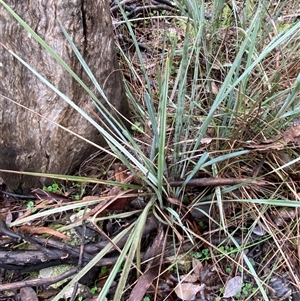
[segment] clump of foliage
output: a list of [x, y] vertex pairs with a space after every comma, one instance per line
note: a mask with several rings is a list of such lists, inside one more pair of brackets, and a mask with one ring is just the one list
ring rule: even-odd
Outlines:
[[[294, 140], [282, 142], [280, 147], [275, 144], [280, 134], [290, 127], [300, 112], [299, 105], [300, 77], [293, 74], [299, 51], [299, 22], [286, 28], [270, 19], [270, 14], [275, 15], [281, 13], [263, 0], [254, 6], [252, 1], [245, 1], [243, 8], [233, 7], [224, 1], [212, 1], [208, 7], [204, 1], [183, 0], [175, 2], [180, 14], [172, 17], [174, 27], [183, 34], [183, 38], [173, 34], [161, 40], [160, 53], [153, 58], [157, 67], [155, 74], [151, 73], [139, 45], [134, 27], [121, 6], [125, 28], [133, 42], [134, 51], [139, 63], [138, 70], [131, 61], [130, 53], [118, 48], [122, 63], [138, 82], [133, 89], [131, 81], [125, 81], [126, 90], [132, 104], [133, 118], [131, 131], [109, 113], [92, 92], [95, 87], [105, 98], [102, 90], [70, 38], [62, 27], [63, 32], [93, 83], [94, 87], [87, 87], [35, 33], [15, 15], [18, 20], [32, 35], [82, 86], [98, 107], [100, 114], [109, 120], [115, 132], [111, 132], [98, 123], [16, 55], [12, 55], [23, 62], [38, 77], [95, 126], [106, 139], [108, 146], [107, 152], [122, 163], [138, 180], [134, 186], [122, 183], [99, 181], [99, 183], [137, 189], [136, 184], [146, 203], [139, 213], [132, 225], [121, 232], [86, 265], [73, 278], [53, 300], [57, 300], [101, 259], [128, 232], [128, 241], [119, 252], [118, 258], [98, 296], [98, 300], [103, 300], [117, 277], [118, 281], [113, 300], [121, 300], [133, 267], [139, 272], [142, 266], [140, 261], [142, 232], [151, 213], [164, 225], [168, 225], [167, 242], [176, 246], [181, 237], [188, 239], [196, 250], [198, 244], [210, 242], [202, 251], [195, 251], [199, 258], [217, 266], [222, 257], [227, 274], [238, 273], [245, 274], [254, 284], [244, 284], [240, 296], [253, 297], [254, 293], [260, 294], [264, 300], [268, 300], [266, 283], [270, 277], [262, 273], [265, 258], [256, 269], [251, 259], [244, 250], [249, 243], [259, 244], [260, 239], [252, 243], [251, 237], [258, 227], [263, 227], [278, 248], [291, 278], [294, 274], [279, 239], [288, 239], [296, 229], [291, 223], [286, 237], [275, 224], [270, 226], [268, 215], [276, 216], [276, 206], [299, 207], [298, 185], [295, 181], [299, 175], [296, 169], [299, 160]], [[205, 211], [203, 216], [208, 219], [204, 239], [184, 217], [187, 211], [200, 211], [205, 201], [211, 205], [211, 211]], [[196, 191], [187, 191], [191, 181], [199, 178], [232, 179], [246, 179], [231, 185], [222, 184], [202, 189], [194, 185]], [[30, 216], [31, 221], [47, 215], [85, 207], [87, 203], [78, 201], [72, 205], [63, 205], [59, 208], [51, 209]], [[94, 179], [71, 176], [47, 175], [54, 178], [82, 182], [98, 182]], [[234, 246], [225, 248], [226, 244], [212, 243], [216, 230]], [[214, 12], [208, 20], [205, 15], [207, 8]], [[118, 215], [119, 219], [129, 217], [126, 213]], [[161, 275], [168, 269], [162, 264]], [[264, 149], [264, 143], [269, 143], [269, 150]], [[180, 185], [171, 185], [176, 181], [181, 181]], [[243, 233], [242, 228], [246, 228], [248, 233]], [[274, 262], [274, 269], [280, 264]], [[244, 238], [238, 241], [237, 236]], [[252, 292], [253, 286], [258, 289]]]

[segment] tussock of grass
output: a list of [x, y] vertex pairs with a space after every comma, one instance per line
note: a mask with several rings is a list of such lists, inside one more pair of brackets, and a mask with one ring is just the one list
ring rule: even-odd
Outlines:
[[[287, 275], [293, 289], [297, 287], [299, 276], [295, 269], [297, 258], [297, 210], [299, 206], [298, 163], [299, 142], [296, 138], [275, 148], [279, 135], [293, 125], [300, 111], [299, 104], [300, 81], [298, 61], [300, 24], [292, 21], [284, 25], [277, 17], [284, 16], [282, 1], [275, 6], [263, 0], [254, 5], [252, 1], [246, 1], [241, 8], [218, 0], [210, 2], [186, 0], [174, 2], [179, 10], [178, 16], [163, 16], [159, 18], [139, 18], [129, 21], [123, 7], [119, 6], [124, 22], [116, 29], [133, 41], [131, 47], [118, 45], [118, 51], [125, 77], [125, 87], [132, 106], [132, 132], [125, 128], [99, 105], [99, 109], [115, 129], [115, 133], [108, 132], [62, 94], [61, 97], [93, 123], [106, 138], [109, 146], [108, 153], [122, 162], [140, 180], [138, 188], [147, 204], [141, 211], [140, 215], [127, 231], [131, 231], [128, 241], [120, 252], [119, 257], [100, 293], [98, 300], [102, 300], [110, 291], [113, 281], [118, 278], [118, 284], [113, 300], [122, 300], [128, 293], [124, 291], [132, 274], [132, 269], [143, 270], [144, 266], [134, 260], [141, 251], [142, 230], [151, 212], [163, 225], [167, 225], [166, 244], [174, 246], [175, 254], [179, 252], [178, 243], [187, 240], [193, 244], [193, 250], [208, 248], [210, 256], [204, 260], [209, 266], [215, 266], [214, 285], [208, 279], [206, 286], [222, 288], [231, 277], [238, 274], [244, 276], [244, 281], [252, 283], [256, 289], [247, 296], [242, 296], [240, 300], [250, 300], [254, 298], [268, 300], [270, 279], [275, 275]], [[248, 182], [230, 186], [203, 188], [195, 187], [191, 189], [185, 186], [192, 178], [249, 178]], [[65, 291], [100, 260], [118, 239], [121, 233], [87, 265], [78, 274], [53, 300], [59, 300]], [[161, 271], [156, 283], [156, 291], [151, 294], [160, 300], [168, 298], [160, 289], [160, 277], [169, 273], [170, 267], [162, 259], [160, 263]], [[47, 214], [74, 209], [85, 204], [78, 203], [35, 214], [25, 220], [33, 220]], [[144, 33], [150, 36], [143, 43], [154, 52], [142, 52], [138, 44]], [[102, 93], [80, 54], [76, 53], [96, 87]], [[86, 178], [62, 176], [71, 181], [93, 182]], [[183, 185], [177, 188], [167, 184], [175, 180], [183, 180]], [[197, 223], [203, 220], [206, 224], [200, 235]], [[58, 93], [57, 89], [32, 70], [47, 85]], [[182, 274], [175, 259], [175, 276]], [[255, 257], [252, 253], [262, 246], [263, 252]], [[221, 296], [218, 290], [212, 290], [211, 294], [216, 298]], [[187, 217], [189, 212], [193, 214], [196, 225]], [[230, 254], [223, 248], [228, 244], [232, 249]], [[92, 96], [91, 87], [84, 87], [88, 94]], [[40, 41], [46, 50], [51, 51], [44, 42]], [[207, 18], [207, 10], [212, 12], [211, 18]], [[257, 185], [257, 180], [265, 181], [263, 185]], [[75, 52], [77, 47], [69, 40]], [[201, 212], [201, 218], [197, 217], [196, 211]], [[147, 21], [141, 26], [136, 22]], [[116, 182], [108, 185], [123, 185]], [[169, 295], [175, 294], [170, 288]]]

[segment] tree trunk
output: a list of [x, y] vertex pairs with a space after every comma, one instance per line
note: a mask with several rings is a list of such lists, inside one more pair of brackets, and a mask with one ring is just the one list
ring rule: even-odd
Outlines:
[[[0, 47], [0, 169], [30, 171], [50, 173], [69, 174], [75, 171], [85, 158], [95, 151], [94, 147], [50, 122], [53, 121], [84, 137], [101, 146], [105, 145], [104, 139], [97, 130], [9, 53], [4, 47]], [[111, 21], [108, 0], [91, 1], [85, 0], [66, 1], [62, 0], [40, 0], [30, 1], [10, 0], [6, 2], [41, 38], [45, 40], [86, 84], [94, 91], [95, 90], [61, 31], [58, 21], [62, 24], [72, 39], [104, 91], [108, 99], [118, 111], [127, 116], [128, 109], [121, 76], [116, 59], [113, 31]], [[90, 98], [71, 76], [34, 40], [0, 4], [0, 35], [2, 44], [16, 53], [91, 116], [94, 117], [97, 110]], [[27, 191], [31, 188], [45, 184], [45, 179], [5, 173], [0, 173], [0, 177], [4, 180], [9, 189], [16, 192]], [[30, 111], [10, 101], [11, 99], [31, 110]]]

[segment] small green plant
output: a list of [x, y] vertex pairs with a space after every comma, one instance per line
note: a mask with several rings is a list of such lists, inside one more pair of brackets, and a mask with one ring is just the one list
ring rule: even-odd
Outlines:
[[72, 197], [76, 200], [80, 200], [81, 198], [79, 194], [77, 194]]
[[254, 284], [248, 283], [243, 283], [242, 285], [242, 289], [241, 291], [236, 293], [234, 297], [238, 299], [246, 297], [253, 293], [258, 289], [252, 285]]
[[136, 121], [131, 127], [132, 131], [139, 133], [143, 133], [144, 130], [143, 129], [141, 122]]
[[81, 200], [83, 196], [84, 196], [86, 192], [84, 188], [83, 187], [82, 188], [80, 184], [76, 184], [76, 188], [80, 188], [80, 193], [78, 193], [74, 195], [71, 196], [76, 200]]
[[238, 252], [234, 247], [230, 246], [223, 246], [223, 245], [219, 247], [219, 252], [217, 250], [217, 252], [223, 254], [221, 253], [226, 254], [233, 258], [235, 257], [237, 252]]
[[36, 209], [34, 208], [35, 204], [33, 201], [28, 201], [27, 204], [27, 209], [31, 211], [32, 213], [36, 212]]
[[44, 185], [43, 190], [49, 192], [53, 192], [55, 193], [60, 191], [60, 189], [59, 184], [55, 183], [51, 184], [53, 185], [45, 186]]
[[226, 267], [225, 272], [228, 274], [230, 274], [232, 270], [230, 267]]
[[178, 39], [177, 32], [173, 30], [168, 30], [170, 31], [166, 31], [165, 34], [166, 40], [172, 44], [172, 43], [176, 43]]
[[195, 252], [194, 255], [195, 258], [198, 259], [203, 259], [205, 260], [210, 259], [210, 252], [208, 248], [204, 248], [206, 249], [203, 249], [199, 252]]
[[107, 267], [106, 266], [102, 266], [101, 269], [101, 274], [106, 274], [107, 272]]
[[221, 27], [225, 28], [229, 27], [232, 21], [232, 14], [231, 10], [228, 5], [226, 5], [223, 10], [222, 17]]
[[235, 297], [239, 299], [240, 297], [241, 299], [242, 293], [241, 292], [237, 292], [235, 295]]
[[149, 296], [145, 296], [143, 299], [143, 301], [151, 301], [151, 298]]
[[200, 220], [198, 223], [199, 227], [203, 229], [205, 226], [204, 222]]
[[247, 296], [255, 291], [257, 289], [250, 283], [244, 283], [242, 289], [242, 294], [246, 296]]
[[98, 292], [98, 288], [99, 287], [95, 286], [91, 288], [90, 291], [91, 294], [94, 295]]

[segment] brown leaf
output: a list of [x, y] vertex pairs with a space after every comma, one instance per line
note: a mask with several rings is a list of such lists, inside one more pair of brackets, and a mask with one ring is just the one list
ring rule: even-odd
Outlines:
[[223, 297], [226, 298], [234, 297], [236, 294], [242, 290], [242, 277], [240, 276], [236, 276], [232, 278], [226, 283], [225, 289]]
[[182, 275], [180, 276], [180, 280], [184, 282], [193, 283], [197, 282], [199, 279], [199, 278], [196, 274], [192, 273], [194, 274], [188, 274]]
[[249, 149], [253, 149], [262, 151], [275, 150], [281, 150], [285, 148], [287, 144], [291, 143], [300, 144], [300, 124], [297, 124], [299, 125], [289, 127], [287, 130], [282, 133], [278, 134], [275, 138], [276, 139], [268, 139], [259, 143], [246, 144], [245, 147]]
[[179, 283], [174, 290], [178, 298], [182, 299], [180, 300], [191, 301], [196, 299], [196, 297], [197, 293], [203, 290], [204, 290], [205, 284], [197, 285], [189, 283]]
[[50, 228], [46, 227], [34, 227], [23, 225], [25, 226], [21, 226], [20, 229], [25, 232], [33, 234], [47, 234], [55, 236], [62, 239], [70, 239], [70, 237], [60, 232]]
[[210, 84], [210, 86], [207, 84], [205, 88], [206, 92], [211, 92], [215, 95], [217, 95], [219, 92], [219, 88], [216, 83], [215, 81], [211, 81]]
[[282, 135], [286, 143], [293, 143], [300, 144], [300, 124], [299, 124], [295, 126], [290, 127]]
[[157, 275], [158, 273], [158, 268], [156, 267], [152, 267], [154, 268], [151, 268], [140, 277], [137, 283], [133, 289], [128, 300], [129, 301], [139, 301], [143, 300], [143, 298], [146, 292]]
[[38, 189], [33, 189], [31, 192], [31, 194], [39, 199], [47, 200], [51, 200], [51, 201], [55, 200], [56, 201], [71, 201], [72, 199], [63, 195], [55, 193], [45, 191], [41, 189], [37, 188]]
[[203, 265], [200, 260], [197, 259], [193, 257], [192, 259], [192, 263], [194, 274], [196, 274], [200, 279], [201, 271], [203, 269]]
[[[108, 206], [107, 207], [108, 210], [122, 210], [132, 202], [136, 197], [136, 196], [132, 197], [123, 197], [118, 198], [112, 203]], [[126, 196], [126, 194], [124, 195]]]
[[23, 301], [38, 301], [38, 298], [36, 292], [32, 289], [34, 288], [28, 287], [24, 287], [20, 289], [20, 300]]
[[128, 170], [126, 166], [120, 163], [115, 163], [114, 167], [115, 169], [115, 176], [116, 182], [118, 182], [123, 183], [126, 179], [128, 177], [127, 172]]
[[180, 206], [182, 204], [178, 199], [170, 197], [167, 198], [168, 202], [169, 202], [177, 206]]
[[157, 266], [160, 260], [160, 257], [154, 257], [161, 253], [163, 245], [162, 243], [164, 236], [164, 232], [162, 227], [160, 223], [157, 235], [153, 243], [146, 253], [143, 259], [146, 260], [153, 258], [147, 265], [148, 269], [139, 279], [132, 291], [128, 300], [129, 301], [141, 301], [153, 281], [159, 273], [159, 269]]

